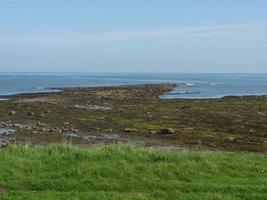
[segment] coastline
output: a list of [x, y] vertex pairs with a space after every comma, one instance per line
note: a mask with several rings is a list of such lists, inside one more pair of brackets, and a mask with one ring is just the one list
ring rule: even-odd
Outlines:
[[[187, 149], [241, 151], [267, 152], [266, 132], [267, 126], [261, 125], [256, 128], [254, 124], [267, 124], [266, 113], [267, 115], [266, 96], [226, 97], [218, 99], [160, 99], [160, 95], [172, 91], [176, 84], [147, 84], [145, 85], [137, 85], [102, 87], [65, 88], [61, 92], [20, 94], [8, 96], [9, 101], [1, 101], [0, 112], [4, 114], [0, 118], [2, 122], [1, 128], [12, 128], [16, 130], [14, 136], [17, 142], [23, 144], [44, 144], [68, 142], [82, 147], [99, 146], [112, 143], [128, 143], [138, 146], [163, 148], [177, 150]], [[11, 111], [16, 112], [11, 115]]]
[[[239, 98], [260, 97], [267, 97], [267, 93], [257, 94], [232, 95], [222, 95], [211, 97], [179, 97], [181, 98], [175, 97], [171, 97], [169, 96], [184, 94], [184, 93], [174, 91], [175, 88], [181, 87], [181, 88], [188, 84], [189, 85], [196, 85], [198, 84], [184, 83], [151, 83], [147, 84], [128, 84], [104, 86], [85, 86], [75, 87], [77, 86], [71, 87], [49, 87], [41, 88], [48, 91], [39, 91], [33, 92], [35, 91], [29, 92], [18, 92], [10, 94], [0, 94], [0, 101], [4, 101], [8, 100], [13, 97], [17, 96], [21, 96], [42, 95], [48, 95], [52, 93], [58, 93], [63, 92], [66, 90], [78, 90], [85, 89], [83, 90], [92, 89], [116, 88], [125, 87], [132, 87], [150, 85], [163, 85], [167, 84], [168, 85], [172, 85], [172, 89], [163, 94], [159, 94], [160, 97], [163, 97], [162, 99], [169, 100], [167, 99], [188, 100], [203, 100], [216, 99]], [[196, 93], [187, 93], [190, 94], [199, 94], [199, 92], [194, 92]], [[167, 95], [166, 94], [170, 97], [164, 98], [163, 95]]]

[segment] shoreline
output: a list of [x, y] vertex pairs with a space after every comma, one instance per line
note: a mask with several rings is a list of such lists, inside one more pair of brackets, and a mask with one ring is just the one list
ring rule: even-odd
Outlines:
[[[15, 93], [3, 95], [0, 94], [0, 101], [4, 101], [8, 100], [13, 97], [18, 96], [42, 95], [46, 94], [48, 95], [52, 93], [58, 93], [63, 92], [66, 90], [78, 90], [85, 89], [83, 90], [94, 89], [98, 89], [124, 87], [128, 87], [156, 85], [163, 85], [167, 84], [168, 85], [173, 85], [173, 86], [172, 90], [162, 95], [167, 95], [169, 96], [182, 94], [184, 94], [179, 92], [171, 93], [176, 87], [185, 87], [183, 86], [187, 83], [151, 83], [147, 84], [132, 84], [120, 85], [100, 86], [94, 86], [90, 87], [86, 86], [76, 87], [77, 86], [71, 87], [46, 87], [42, 89], [47, 90], [49, 91], [23, 92], [19, 93]], [[234, 95], [227, 95], [223, 96], [223, 95], [219, 96], [209, 97], [178, 97], [170, 98], [172, 97], [163, 98], [161, 99], [170, 100], [214, 100], [230, 98], [239, 98], [260, 97], [267, 97], [267, 94], [261, 93], [263, 94], [254, 94]]]

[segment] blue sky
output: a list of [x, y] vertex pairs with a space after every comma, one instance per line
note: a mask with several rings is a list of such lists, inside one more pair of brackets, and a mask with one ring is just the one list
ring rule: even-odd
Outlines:
[[0, 71], [5, 72], [120, 72], [150, 72], [227, 73], [267, 73], [267, 0], [261, 0], [132, 0], [4, 0], [0, 0]]

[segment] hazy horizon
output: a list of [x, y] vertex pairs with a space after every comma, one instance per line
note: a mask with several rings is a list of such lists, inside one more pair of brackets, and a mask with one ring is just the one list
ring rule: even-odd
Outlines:
[[45, 1], [31, 0], [26, 1], [14, 0], [0, 0], [0, 73], [7, 73], [11, 72], [16, 73], [189, 73], [258, 74], [267, 73], [266, 51], [267, 47], [267, 1], [263, 0], [229, 0], [221, 1], [205, 0], [201, 1], [187, 0], [171, 0], [167, 2], [159, 0], [146, 1], [140, 0], [129, 1], [117, 0], [106, 1], [102, 0], [94, 1], [82, 0], [78, 2], [73, 0], [67, 1], [60, 0], [56, 1], [49, 0]]

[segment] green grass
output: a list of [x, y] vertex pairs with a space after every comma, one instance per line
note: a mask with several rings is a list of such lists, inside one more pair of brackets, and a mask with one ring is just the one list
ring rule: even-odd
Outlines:
[[267, 199], [267, 157], [263, 154], [229, 153], [221, 152], [162, 152], [154, 150], [145, 150], [123, 145], [112, 145], [107, 147], [90, 149], [86, 150], [68, 146], [30, 147], [24, 146], [11, 146], [5, 149], [0, 149], [0, 188], [7, 190], [0, 194], [0, 199], [39, 199], [63, 199], [158, 199], [249, 199]]

